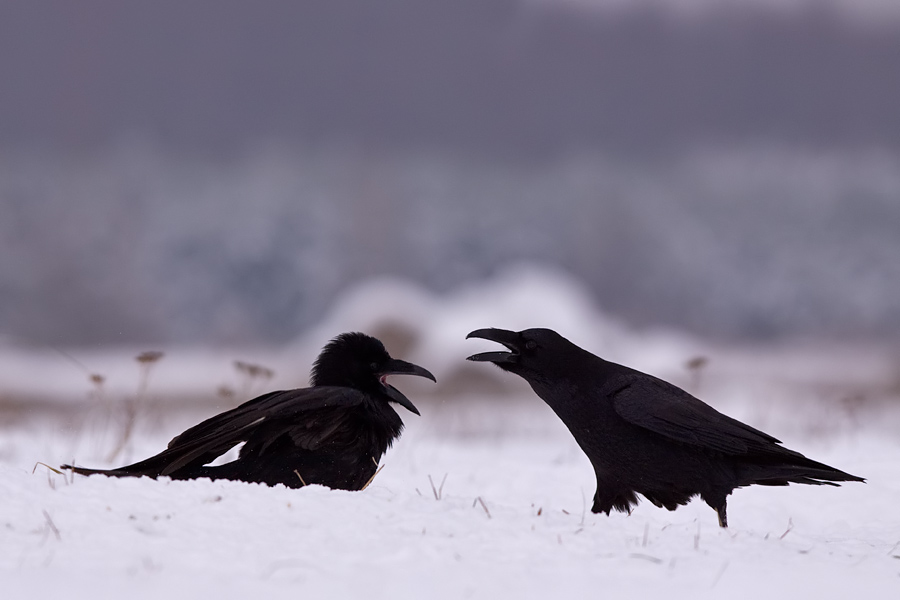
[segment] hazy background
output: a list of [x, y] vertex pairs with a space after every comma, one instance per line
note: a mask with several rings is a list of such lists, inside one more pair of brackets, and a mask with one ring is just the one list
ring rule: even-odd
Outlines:
[[646, 2], [519, 0], [257, 2], [201, 1], [0, 1], [0, 334], [7, 343], [64, 346], [119, 344], [277, 344], [292, 340], [316, 324], [349, 287], [373, 277], [399, 275], [440, 296], [524, 262], [564, 271], [582, 283], [598, 307], [636, 328], [664, 326], [723, 340], [817, 339], [897, 342], [900, 330], [900, 10], [889, 2]]
[[[423, 588], [432, 596], [556, 597], [562, 588], [671, 598], [750, 597], [765, 580], [767, 597], [876, 597], [897, 586], [900, 461], [900, 0], [108, 0], [0, 0], [0, 524], [0, 569], [5, 597], [118, 598], [275, 597], [344, 589], [400, 600]], [[671, 514], [644, 501], [628, 518], [587, 513], [595, 476], [569, 431], [522, 379], [464, 357], [496, 346], [464, 335], [487, 327], [549, 326], [596, 354], [672, 381], [723, 412], [786, 441], [784, 446], [869, 479], [866, 485], [739, 490], [729, 500], [733, 529], [722, 533], [700, 500]], [[327, 339], [351, 329], [382, 338], [393, 355], [427, 367], [438, 379], [391, 377], [422, 413], [398, 410], [407, 428], [381, 463], [386, 468], [366, 492], [351, 495], [312, 487], [297, 491], [210, 481], [175, 482], [58, 476], [46, 468], [64, 463], [113, 468], [155, 454], [184, 429], [267, 391], [306, 386], [309, 367]]]

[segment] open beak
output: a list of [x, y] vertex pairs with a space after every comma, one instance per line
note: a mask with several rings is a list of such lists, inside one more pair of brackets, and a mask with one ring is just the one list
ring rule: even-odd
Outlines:
[[414, 375], [426, 378], [436, 382], [435, 377], [427, 370], [417, 365], [398, 359], [391, 359], [384, 368], [378, 375], [385, 388], [386, 392], [393, 401], [419, 416], [420, 413], [410, 400], [404, 396], [401, 392], [392, 386], [386, 383], [385, 377], [389, 375], [400, 374]]
[[473, 338], [479, 338], [500, 343], [510, 350], [507, 352], [501, 351], [487, 352], [476, 354], [468, 357], [467, 360], [479, 362], [491, 362], [496, 364], [516, 362], [519, 352], [517, 345], [520, 341], [519, 333], [507, 330], [492, 328], [486, 328], [473, 331], [466, 336], [466, 339]]

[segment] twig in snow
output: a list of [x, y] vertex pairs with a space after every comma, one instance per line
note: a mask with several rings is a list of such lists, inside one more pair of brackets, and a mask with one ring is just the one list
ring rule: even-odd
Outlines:
[[586, 500], [583, 487], [581, 489], [582, 503], [583, 507], [581, 519], [580, 523], [580, 527], [583, 528], [584, 526], [586, 514]]
[[694, 538], [694, 548], [695, 550], [699, 550], [699, 546], [700, 536], [701, 525], [699, 521], [697, 523], [697, 531]]
[[779, 540], [783, 540], [788, 533], [793, 529], [793, 525], [792, 520], [789, 516], [789, 520], [788, 525], [786, 530], [779, 538]]
[[432, 488], [435, 499], [438, 500], [440, 499], [438, 495], [437, 489], [435, 487], [434, 483], [430, 474], [429, 473], [428, 478], [428, 479]]
[[482, 506], [489, 519], [492, 518], [487, 506], [486, 505], [483, 499], [479, 496], [473, 501], [473, 508], [475, 507], [476, 503], [480, 503]]
[[436, 488], [432, 479], [431, 475], [429, 473], [428, 478], [430, 483], [436, 500], [441, 500], [442, 496], [442, 491], [448, 474], [445, 474], [442, 480], [439, 488]]
[[729, 565], [729, 561], [725, 561], [721, 568], [719, 570], [711, 585], [711, 589], [715, 588], [725, 571]]
[[646, 560], [655, 564], [662, 564], [663, 560], [656, 557], [644, 554], [638, 553], [632, 553], [629, 557], [639, 559]]
[[49, 530], [53, 532], [57, 540], [57, 541], [61, 541], [61, 535], [58, 529], [53, 522], [50, 516], [46, 510], [42, 509], [43, 514], [45, 518], [46, 523]]

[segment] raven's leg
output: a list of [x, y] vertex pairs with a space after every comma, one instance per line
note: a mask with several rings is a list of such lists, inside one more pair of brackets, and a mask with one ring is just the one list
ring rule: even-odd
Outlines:
[[724, 500], [720, 507], [714, 507], [716, 511], [718, 516], [718, 521], [721, 528], [727, 528], [726, 502]]
[[701, 493], [701, 497], [709, 506], [715, 510], [718, 516], [718, 520], [720, 527], [727, 528], [727, 516], [726, 512], [727, 498], [731, 490], [712, 490], [705, 493]]

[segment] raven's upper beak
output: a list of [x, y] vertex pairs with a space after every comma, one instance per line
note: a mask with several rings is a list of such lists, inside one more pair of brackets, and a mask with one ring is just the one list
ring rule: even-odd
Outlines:
[[381, 380], [387, 393], [393, 401], [399, 404], [416, 415], [420, 415], [418, 409], [398, 390], [384, 381], [384, 379], [387, 375], [398, 374], [403, 374], [414, 375], [430, 379], [435, 382], [437, 381], [431, 372], [417, 365], [398, 359], [391, 359], [377, 374]]
[[486, 328], [473, 331], [466, 336], [466, 339], [473, 338], [479, 338], [497, 342], [503, 345], [511, 351], [507, 352], [500, 351], [480, 353], [468, 357], [467, 360], [492, 362], [496, 364], [515, 362], [520, 353], [517, 344], [521, 342], [519, 333], [507, 330], [492, 328]]

